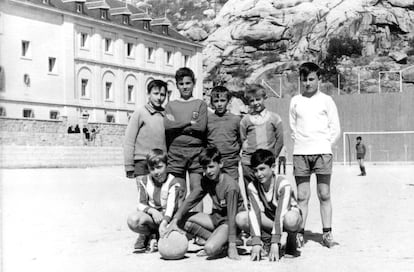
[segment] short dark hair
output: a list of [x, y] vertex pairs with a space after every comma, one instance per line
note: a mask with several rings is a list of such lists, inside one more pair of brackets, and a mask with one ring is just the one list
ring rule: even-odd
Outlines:
[[271, 151], [263, 149], [258, 149], [252, 154], [251, 159], [251, 166], [254, 168], [260, 165], [261, 164], [265, 164], [271, 167], [271, 166], [275, 164], [275, 157], [273, 153]]
[[211, 146], [204, 149], [203, 150], [200, 154], [199, 157], [199, 162], [201, 166], [205, 166], [212, 162], [220, 163], [221, 161], [221, 154], [217, 148], [216, 146]]
[[226, 87], [222, 86], [215, 86], [212, 90], [210, 94], [211, 100], [212, 103], [214, 97], [215, 98], [216, 98], [224, 94], [229, 101], [231, 97], [231, 94], [229, 90]]
[[175, 79], [177, 83], [185, 77], [187, 76], [191, 78], [194, 84], [195, 82], [195, 77], [194, 73], [191, 69], [186, 67], [182, 67], [177, 70], [175, 75]]
[[150, 170], [154, 168], [158, 163], [162, 162], [166, 164], [167, 164], [167, 153], [164, 151], [160, 149], [156, 148], [157, 149], [153, 149], [146, 155], [146, 159], [147, 165]]
[[311, 73], [314, 72], [316, 72], [318, 79], [321, 73], [321, 71], [320, 67], [316, 64], [312, 62], [305, 62], [299, 67], [299, 71], [300, 79], [305, 78]]
[[262, 85], [258, 84], [252, 84], [248, 85], [246, 90], [245, 92], [245, 96], [248, 101], [251, 97], [254, 97], [258, 95], [262, 95], [265, 99], [266, 97], [266, 93], [265, 89]]
[[160, 89], [161, 91], [162, 87], [164, 87], [166, 92], [167, 92], [167, 83], [161, 80], [157, 80], [157, 79], [150, 81], [150, 82], [147, 87], [147, 93], [150, 94], [152, 89], [156, 87]]
[[363, 137], [360, 136], [356, 137], [356, 140], [362, 140], [362, 138]]

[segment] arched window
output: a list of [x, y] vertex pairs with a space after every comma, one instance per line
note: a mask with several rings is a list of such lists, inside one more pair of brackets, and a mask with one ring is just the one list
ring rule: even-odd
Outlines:
[[79, 70], [78, 74], [77, 87], [77, 91], [78, 97], [86, 99], [88, 99], [92, 97], [92, 92], [91, 94], [92, 86], [92, 74], [89, 68], [85, 67], [83, 67]]

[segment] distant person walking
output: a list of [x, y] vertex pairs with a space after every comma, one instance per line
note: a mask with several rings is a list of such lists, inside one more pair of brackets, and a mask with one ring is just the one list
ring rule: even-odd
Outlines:
[[356, 155], [357, 159], [361, 172], [359, 175], [360, 176], [366, 176], [366, 172], [364, 164], [364, 160], [366, 152], [366, 148], [365, 146], [362, 142], [362, 138], [363, 137], [359, 136], [355, 139], [357, 140], [356, 149]]
[[286, 175], [286, 164], [287, 154], [287, 150], [285, 146], [283, 146], [280, 152], [278, 162], [278, 174], [281, 174], [281, 167], [283, 170], [283, 175]]

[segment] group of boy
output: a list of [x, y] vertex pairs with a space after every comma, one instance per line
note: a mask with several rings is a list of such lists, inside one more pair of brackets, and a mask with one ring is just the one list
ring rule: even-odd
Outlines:
[[[290, 123], [293, 128], [294, 150], [294, 171], [299, 197], [297, 201], [290, 182], [284, 177], [275, 173], [276, 160], [283, 146], [283, 129], [281, 117], [265, 108], [266, 91], [261, 85], [254, 84], [247, 87], [246, 96], [250, 110], [245, 116], [237, 116], [226, 110], [232, 94], [223, 86], [215, 86], [210, 93], [213, 111], [209, 112], [205, 101], [192, 97], [195, 84], [194, 72], [188, 68], [180, 68], [175, 74], [176, 84], [181, 95], [179, 99], [168, 102], [164, 110], [163, 106], [168, 86], [161, 80], [152, 80], [147, 88], [149, 100], [147, 104], [134, 112], [127, 127], [124, 148], [126, 177], [136, 179], [139, 195], [138, 210], [128, 217], [128, 227], [139, 235], [134, 247], [135, 251], [144, 251], [161, 237], [167, 237], [171, 231], [185, 231], [189, 236], [197, 237], [204, 248], [198, 255], [213, 257], [223, 254], [234, 260], [240, 259], [237, 249], [237, 238], [241, 231], [251, 234], [251, 260], [258, 260], [267, 255], [270, 261], [278, 261], [282, 255], [281, 242], [282, 232], [288, 232], [285, 252], [296, 252], [296, 248], [304, 245], [303, 233], [309, 198], [309, 177], [312, 172], [316, 172], [321, 203], [321, 212], [324, 229], [324, 244], [329, 247], [334, 244], [331, 236], [330, 219], [324, 220], [324, 215], [331, 213], [322, 203], [321, 196], [327, 201], [329, 190], [330, 172], [332, 168], [332, 152], [327, 148], [320, 153], [314, 151], [310, 146], [334, 142], [338, 132], [328, 130], [325, 139], [305, 145], [301, 140], [305, 132], [314, 132], [316, 138], [321, 137], [319, 127], [311, 128], [303, 123], [312, 118], [322, 118], [319, 112], [327, 112], [325, 108], [312, 111], [311, 107], [299, 108], [306, 102], [292, 98], [290, 113]], [[317, 89], [309, 98], [309, 102], [319, 106], [325, 99], [330, 110], [336, 111], [335, 104]], [[314, 73], [319, 81], [319, 68], [300, 69], [301, 81], [312, 81]], [[202, 212], [197, 206], [207, 194], [212, 198], [212, 212], [208, 214]], [[244, 186], [239, 187], [239, 161], [242, 167]], [[329, 123], [329, 127], [340, 128], [336, 112], [336, 119]], [[186, 178], [187, 171], [189, 185]]]

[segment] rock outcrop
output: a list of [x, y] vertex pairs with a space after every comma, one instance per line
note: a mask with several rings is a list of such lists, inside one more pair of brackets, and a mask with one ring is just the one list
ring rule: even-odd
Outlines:
[[[390, 55], [389, 62], [407, 63], [408, 40], [414, 37], [414, 0], [408, 0], [257, 0], [229, 0], [222, 8], [213, 21], [211, 11], [205, 23], [193, 22], [178, 26], [181, 32], [194, 40], [202, 42], [205, 46], [203, 53], [206, 78], [218, 78], [226, 82], [243, 79], [247, 82], [256, 80], [262, 72], [271, 69], [275, 72], [284, 72], [295, 69], [298, 63], [305, 60], [310, 60], [320, 62], [326, 57], [329, 42], [332, 37], [345, 36], [352, 37], [359, 40], [363, 47], [362, 54], [367, 62], [362, 65], [368, 65], [375, 56], [381, 55], [386, 56]], [[398, 66], [400, 70], [403, 66]]]

